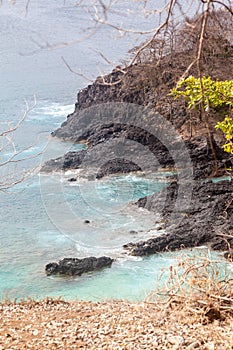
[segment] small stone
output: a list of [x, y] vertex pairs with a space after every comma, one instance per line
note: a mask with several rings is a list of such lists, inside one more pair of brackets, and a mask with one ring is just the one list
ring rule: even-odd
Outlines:
[[37, 331], [39, 330], [33, 330], [32, 333], [34, 336], [37, 336], [39, 332]]
[[191, 350], [200, 349], [200, 345], [199, 341], [196, 341], [187, 346], [186, 350]]
[[206, 350], [215, 350], [215, 347], [214, 342], [210, 342], [206, 344], [205, 345], [203, 349]]
[[179, 336], [168, 335], [167, 338], [168, 342], [173, 345], [179, 345], [183, 344], [184, 340], [183, 337]]

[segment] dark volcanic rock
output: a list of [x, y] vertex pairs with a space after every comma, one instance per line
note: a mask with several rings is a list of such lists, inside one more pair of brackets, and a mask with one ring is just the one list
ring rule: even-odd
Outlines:
[[50, 263], [45, 266], [45, 271], [47, 275], [57, 274], [66, 275], [71, 275], [69, 276], [77, 275], [79, 276], [87, 272], [101, 269], [106, 267], [110, 267], [112, 264], [113, 260], [112, 258], [103, 256], [98, 258], [94, 257], [89, 257], [81, 259], [75, 258], [65, 258], [61, 260], [57, 263]]
[[[65, 122], [51, 135], [74, 142], [85, 142], [89, 149], [78, 152], [70, 152], [62, 157], [49, 161], [43, 166], [42, 171], [64, 170], [81, 168], [89, 174], [89, 179], [101, 178], [106, 175], [142, 170], [143, 172], [160, 170], [166, 168], [178, 171], [179, 175], [169, 186], [158, 193], [138, 201], [138, 205], [162, 216], [164, 226], [168, 233], [144, 242], [130, 243], [124, 247], [134, 255], [145, 255], [167, 250], [172, 250], [210, 243], [212, 248], [222, 250], [233, 246], [233, 239], [229, 238], [233, 231], [232, 219], [233, 213], [232, 181], [213, 184], [212, 182], [191, 184], [193, 179], [200, 181], [213, 175], [217, 162], [219, 173], [223, 175], [227, 168], [232, 168], [233, 163], [230, 155], [224, 152], [221, 146], [225, 142], [223, 133], [214, 127], [223, 118], [216, 112], [208, 119], [209, 129], [213, 134], [208, 140], [205, 120], [198, 109], [188, 110], [183, 100], [174, 100], [170, 93], [171, 90], [196, 57], [198, 37], [193, 41], [193, 28], [188, 41], [188, 49], [183, 48], [165, 55], [159, 62], [152, 55], [136, 64], [122, 69], [116, 69], [106, 77], [98, 77], [94, 83], [79, 91], [74, 113], [70, 114]], [[209, 32], [205, 39], [208, 43], [201, 61], [202, 74], [218, 80], [232, 79], [233, 65], [233, 46], [228, 41], [226, 54], [222, 53], [222, 45], [218, 46], [219, 52], [213, 44], [222, 44], [219, 38], [215, 41], [217, 35]], [[60, 271], [60, 267], [67, 264], [53, 263], [48, 266], [48, 271]], [[210, 145], [210, 139], [215, 147], [217, 161], [213, 155]], [[195, 64], [188, 73], [197, 76]], [[182, 181], [187, 183], [181, 194]], [[72, 267], [67, 269], [69, 274], [73, 274]], [[227, 238], [222, 236], [225, 233], [229, 234]], [[74, 266], [70, 260], [68, 266]]]
[[[123, 173], [141, 170], [144, 172], [149, 171], [156, 171], [162, 167], [169, 167], [174, 168], [176, 164], [177, 158], [179, 158], [179, 166], [183, 168], [187, 165], [187, 159], [189, 155], [182, 139], [177, 137], [175, 130], [170, 127], [169, 123], [165, 122], [164, 118], [149, 110], [135, 105], [127, 105], [117, 104], [112, 107], [110, 103], [105, 105], [81, 111], [77, 117], [72, 119], [69, 126], [74, 131], [72, 137], [73, 141], [77, 141], [83, 138], [83, 134], [88, 130], [88, 140], [87, 138], [88, 149], [77, 152], [69, 152], [64, 156], [47, 162], [42, 168], [43, 171], [60, 170], [72, 169], [80, 168], [88, 170], [92, 168], [97, 169], [98, 178], [115, 173]], [[111, 116], [117, 123], [107, 123]], [[114, 116], [110, 115], [114, 112]]]
[[76, 182], [77, 180], [78, 179], [73, 177], [67, 180], [70, 182]]
[[[195, 179], [203, 178], [211, 175], [215, 166], [215, 160], [211, 151], [208, 139], [205, 134], [200, 134], [198, 137], [184, 140], [180, 138], [171, 123], [154, 111], [144, 107], [130, 104], [114, 103], [105, 103], [105, 104], [93, 106], [85, 109], [80, 108], [71, 116], [67, 120], [53, 135], [76, 142], [80, 142], [84, 140], [88, 146], [88, 149], [77, 152], [69, 152], [62, 157], [46, 162], [41, 171], [52, 171], [82, 168], [95, 168], [99, 170], [99, 178], [114, 173], [135, 171], [139, 170], [148, 171], [156, 171], [160, 168], [175, 168], [178, 162], [181, 169], [187, 166], [187, 158], [190, 157], [190, 166], [193, 167]], [[212, 136], [212, 142], [214, 143], [219, 165], [219, 168], [229, 167], [233, 165], [230, 158], [216, 142]], [[180, 116], [181, 115], [177, 115], [176, 122], [177, 123]], [[184, 159], [180, 156], [184, 154]]]
[[[144, 171], [156, 171], [160, 168], [170, 168], [175, 169], [176, 163], [169, 152], [163, 144], [154, 136], [145, 131], [141, 131], [137, 128], [133, 127], [126, 130], [111, 134], [111, 136], [102, 134], [99, 138], [97, 131], [90, 142], [89, 147], [90, 148], [76, 152], [74, 151], [67, 153], [63, 156], [56, 159], [49, 160], [42, 166], [41, 171], [48, 172], [63, 170], [83, 168], [89, 169], [94, 167], [97, 171], [97, 178], [101, 178], [110, 174], [121, 173], [125, 173], [143, 170]], [[193, 168], [194, 175], [194, 179], [206, 178], [212, 174], [215, 163], [213, 156], [208, 147], [208, 141], [205, 137], [196, 141], [187, 141], [182, 145], [178, 142], [171, 142], [172, 148], [174, 150], [185, 147], [190, 157], [190, 162]], [[232, 160], [228, 160], [228, 156], [221, 148], [216, 145], [216, 151], [219, 161], [219, 170], [232, 166]], [[154, 154], [154, 159], [148, 158], [148, 153]], [[130, 140], [135, 141], [132, 145]], [[184, 160], [183, 166], [186, 165]], [[68, 181], [74, 181], [73, 179]]]
[[97, 173], [96, 178], [99, 179], [105, 176], [107, 176], [111, 174], [124, 173], [128, 173], [143, 170], [137, 165], [130, 161], [122, 159], [114, 159], [109, 161], [100, 168]]
[[82, 163], [87, 151], [86, 150], [82, 150], [78, 152], [72, 151], [67, 153], [63, 156], [59, 157], [55, 159], [52, 159], [48, 161], [42, 166], [41, 171], [45, 172], [49, 172], [62, 170], [66, 170], [71, 168], [73, 169], [77, 169]]
[[[187, 29], [181, 29], [180, 35], [187, 34], [188, 47], [174, 47], [170, 53], [168, 48], [167, 54], [159, 61], [154, 56], [147, 53], [145, 57], [137, 63], [123, 68], [117, 67], [109, 74], [103, 77], [98, 77], [94, 82], [78, 92], [75, 110], [60, 127], [51, 134], [54, 136], [74, 142], [86, 141], [89, 149], [116, 139], [130, 140], [140, 144], [155, 156], [160, 167], [175, 167], [175, 160], [170, 149], [179, 150], [179, 142], [168, 133], [173, 126], [178, 134], [183, 137], [193, 164], [195, 178], [199, 179], [211, 175], [215, 162], [209, 142], [206, 138], [207, 132], [205, 123], [198, 109], [188, 110], [183, 100], [174, 100], [170, 93], [171, 90], [196, 57], [198, 37], [194, 40], [194, 31], [188, 34]], [[218, 80], [232, 79], [233, 65], [233, 48], [228, 38], [216, 40], [215, 24], [209, 30], [205, 45], [205, 54], [201, 60], [202, 74]], [[215, 124], [223, 118], [214, 112], [212, 117], [208, 120], [209, 128], [213, 133], [212, 141], [215, 145], [219, 166], [223, 168], [229, 160], [228, 169], [232, 164], [229, 157], [221, 148], [224, 141], [224, 136], [222, 132], [214, 128]], [[64, 156], [46, 165], [42, 170], [57, 169], [76, 168], [80, 166], [79, 156]], [[98, 169], [110, 160], [122, 158], [136, 164], [143, 170], [156, 170], [154, 163], [147, 169], [148, 164], [142, 164], [147, 158], [142, 151], [141, 158], [141, 164], [125, 155], [114, 154], [114, 158], [107, 156], [104, 164], [99, 161], [100, 157], [95, 149], [96, 160]], [[189, 74], [198, 76], [197, 68], [193, 64]], [[151, 113], [144, 115], [142, 110], [145, 106]], [[133, 146], [134, 157], [139, 151]], [[162, 120], [155, 117], [156, 113], [162, 116]], [[227, 51], [222, 52], [222, 43]], [[91, 166], [96, 162], [94, 156]], [[115, 170], [119, 171], [120, 163]], [[133, 104], [137, 109], [129, 107]], [[219, 23], [215, 23], [217, 29]], [[107, 169], [106, 174], [110, 173]]]
[[46, 265], [45, 270], [47, 275], [57, 274], [59, 271], [59, 264], [58, 264], [54, 262], [52, 263], [50, 263]]
[[[233, 200], [232, 181], [223, 181], [216, 183], [208, 182], [194, 185], [191, 203], [187, 208], [181, 207], [174, 218], [174, 205], [177, 198], [177, 193], [179, 185], [174, 181], [167, 189], [153, 195], [148, 198], [140, 199], [137, 204], [157, 213], [160, 211], [168, 233], [149, 240], [136, 243], [130, 243], [124, 246], [125, 249], [129, 250], [131, 255], [147, 255], [159, 252], [199, 246], [205, 244], [209, 244], [213, 250], [227, 250], [233, 246], [233, 240], [230, 236], [233, 232]], [[158, 206], [158, 202], [162, 201], [164, 205]], [[226, 237], [223, 236], [227, 233]]]

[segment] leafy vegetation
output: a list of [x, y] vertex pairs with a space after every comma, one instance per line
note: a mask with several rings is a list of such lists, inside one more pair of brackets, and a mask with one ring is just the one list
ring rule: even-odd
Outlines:
[[188, 78], [180, 80], [176, 87], [170, 91], [174, 95], [175, 99], [182, 97], [187, 100], [189, 109], [194, 108], [198, 108], [203, 107], [206, 114], [209, 116], [214, 113], [218, 113], [220, 117], [223, 116], [224, 120], [217, 123], [215, 127], [217, 129], [221, 129], [225, 136], [225, 143], [223, 147], [225, 151], [233, 154], [233, 120], [232, 116], [233, 106], [233, 80], [229, 80], [223, 81], [213, 80], [209, 77], [196, 78], [193, 76], [189, 76]]

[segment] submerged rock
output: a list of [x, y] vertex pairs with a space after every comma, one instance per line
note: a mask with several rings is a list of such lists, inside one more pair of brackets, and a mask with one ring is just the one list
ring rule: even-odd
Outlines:
[[47, 275], [52, 275], [56, 274], [67, 275], [72, 276], [77, 275], [79, 276], [86, 272], [98, 270], [107, 267], [111, 267], [112, 263], [114, 260], [109, 257], [103, 256], [98, 258], [94, 257], [89, 257], [81, 259], [75, 258], [65, 258], [61, 260], [57, 263], [53, 262], [46, 265], [45, 267], [45, 271]]
[[70, 182], [76, 182], [77, 180], [78, 179], [73, 177], [67, 180]]

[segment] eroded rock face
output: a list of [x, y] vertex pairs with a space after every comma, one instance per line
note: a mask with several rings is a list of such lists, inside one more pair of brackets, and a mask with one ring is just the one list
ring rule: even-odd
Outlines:
[[[82, 150], [77, 152], [73, 151], [67, 153], [61, 157], [47, 161], [43, 166], [41, 171], [47, 172], [72, 169], [83, 169], [89, 171], [89, 169], [97, 169], [98, 178], [111, 174], [132, 172], [141, 170], [146, 171], [156, 171], [160, 168], [175, 168], [176, 164], [170, 153], [158, 138], [146, 131], [135, 127], [129, 127], [126, 130], [124, 126], [119, 126], [112, 129], [109, 135], [109, 128], [100, 128], [96, 127], [88, 138], [88, 149]], [[195, 179], [204, 178], [211, 175], [215, 164], [214, 157], [209, 148], [207, 139], [204, 137], [197, 140], [185, 141], [185, 147], [189, 154], [193, 169]], [[216, 145], [216, 151], [219, 161], [219, 168], [232, 167], [232, 162], [227, 160], [228, 156], [221, 148]], [[173, 150], [175, 150], [183, 147], [180, 143], [175, 140], [169, 140], [170, 144]], [[148, 157], [148, 153], [155, 158], [151, 161]], [[187, 166], [184, 161], [183, 167]]]
[[[169, 97], [170, 90], [174, 85], [176, 78], [181, 76], [186, 69], [186, 61], [179, 57], [179, 64], [175, 62], [173, 56], [172, 60], [165, 59], [160, 68], [151, 67], [151, 62], [133, 65], [127, 68], [124, 75], [121, 69], [117, 69], [103, 78], [98, 78], [94, 82], [78, 92], [77, 101], [74, 112], [68, 116], [66, 121], [56, 130], [51, 134], [59, 138], [73, 142], [85, 142], [88, 150], [77, 152], [69, 152], [62, 157], [49, 161], [42, 167], [42, 171], [52, 171], [82, 168], [95, 168], [100, 169], [98, 178], [114, 173], [135, 171], [136, 165], [144, 171], [158, 171], [158, 165], [151, 162], [146, 162], [148, 157], [136, 147], [139, 144], [154, 155], [161, 168], [174, 168], [175, 162], [166, 146], [162, 141], [164, 137], [173, 150], [179, 149], [180, 145], [175, 139], [169, 138], [169, 128], [163, 127], [160, 119], [156, 120], [156, 114], [160, 115], [172, 125], [183, 138], [191, 159], [194, 172], [194, 178], [199, 179], [211, 175], [215, 162], [204, 125], [198, 113], [193, 112], [191, 125], [189, 113], [183, 102]], [[229, 155], [225, 153], [221, 147], [224, 138], [220, 131], [215, 131], [213, 139], [220, 168], [224, 169], [224, 165], [230, 169], [232, 165]], [[131, 140], [130, 147], [132, 154], [115, 154], [117, 149], [115, 140]], [[216, 74], [224, 77], [224, 67], [217, 65]], [[213, 65], [206, 64], [205, 68], [206, 74], [212, 76], [208, 69], [214, 69]], [[211, 128], [213, 128], [217, 121], [210, 118]], [[146, 117], [142, 118], [144, 106], [147, 110]], [[132, 105], [137, 106], [133, 111], [129, 112]], [[170, 73], [166, 75], [161, 74], [161, 70]], [[140, 159], [135, 156], [140, 154]], [[121, 161], [125, 159], [128, 163]]]
[[78, 152], [72, 151], [68, 152], [63, 156], [59, 157], [55, 159], [52, 159], [46, 162], [45, 163], [42, 167], [41, 171], [44, 172], [50, 172], [63, 170], [67, 170], [71, 168], [73, 169], [77, 169], [81, 165], [84, 158], [86, 154], [86, 150], [81, 150]]
[[103, 256], [98, 258], [94, 257], [89, 257], [81, 259], [75, 258], [65, 258], [59, 261], [58, 263], [54, 262], [50, 263], [45, 266], [45, 271], [47, 275], [52, 275], [56, 274], [73, 276], [76, 275], [80, 276], [81, 275], [86, 272], [98, 270], [107, 267], [111, 267], [112, 264], [114, 260], [109, 257]]
[[[183, 140], [175, 138], [169, 127], [163, 127], [163, 118], [158, 116], [158, 114], [134, 105], [125, 106], [121, 104], [117, 104], [112, 111], [111, 104], [107, 103], [101, 106], [92, 107], [85, 110], [78, 111], [68, 119], [64, 126], [54, 132], [54, 135], [75, 142], [85, 141], [87, 145], [87, 149], [76, 152], [72, 151], [59, 158], [47, 161], [44, 165], [41, 170], [46, 172], [73, 169], [96, 169], [100, 170], [98, 178], [111, 174], [137, 171], [141, 169], [144, 171], [156, 171], [160, 168], [176, 168], [176, 159], [173, 159], [172, 153], [182, 153], [185, 146], [191, 160], [194, 173], [194, 178], [198, 179], [210, 176], [215, 166], [215, 160], [210, 147], [208, 139], [205, 135], [201, 135], [195, 138]], [[219, 169], [223, 171], [225, 167], [232, 167], [232, 162], [229, 157], [215, 141], [213, 137], [213, 142], [218, 160]], [[179, 160], [179, 166], [184, 168], [186, 164], [184, 156], [183, 165], [181, 157]], [[112, 112], [114, 112], [114, 122], [108, 122]], [[144, 118], [140, 115], [145, 112]], [[137, 123], [134, 125], [135, 119]]]
[[[229, 234], [233, 232], [233, 185], [232, 181], [223, 181], [216, 183], [209, 182], [203, 183], [198, 183], [194, 185], [191, 202], [189, 207], [179, 213], [183, 217], [176, 222], [174, 219], [170, 220], [170, 216], [173, 214], [174, 206], [176, 201], [179, 184], [174, 182], [166, 189], [149, 197], [149, 201], [145, 198], [138, 201], [138, 205], [144, 207], [153, 212], [161, 209], [161, 213], [167, 233], [158, 237], [137, 243], [129, 243], [123, 247], [128, 250], [130, 254], [139, 256], [152, 254], [165, 251], [172, 251], [183, 248], [188, 248], [208, 244], [213, 250], [227, 250], [233, 246], [233, 235], [231, 239]], [[163, 201], [164, 205], [160, 207], [156, 203]], [[229, 236], [224, 237], [225, 233]]]

